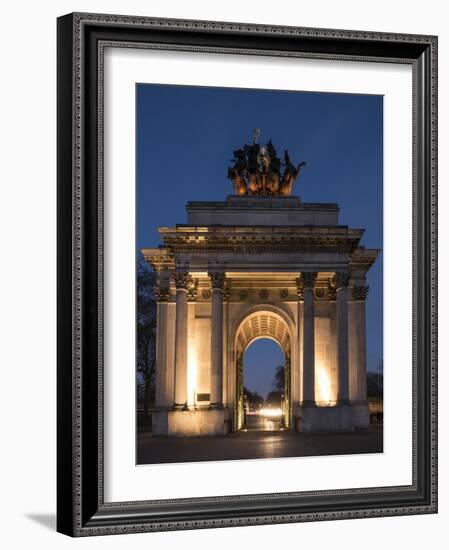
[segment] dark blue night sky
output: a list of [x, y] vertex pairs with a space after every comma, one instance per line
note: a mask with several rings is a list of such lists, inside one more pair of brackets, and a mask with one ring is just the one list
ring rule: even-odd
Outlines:
[[[233, 191], [231, 182], [226, 177], [235, 149], [251, 142], [254, 127], [262, 129], [261, 142], [265, 143], [271, 138], [280, 157], [287, 148], [294, 164], [306, 160], [306, 165], [297, 180], [293, 192], [305, 202], [334, 202], [340, 205], [340, 224], [366, 229], [361, 245], [382, 249], [383, 236], [382, 197], [382, 155], [383, 113], [382, 96], [201, 87], [138, 84], [137, 92], [137, 247], [154, 247], [160, 244], [157, 228], [186, 222], [185, 204], [192, 200], [222, 200]], [[383, 354], [382, 321], [382, 254], [368, 274], [369, 293], [367, 301], [367, 358], [369, 370], [377, 370]], [[275, 368], [283, 354], [274, 343], [263, 340], [250, 347], [245, 365], [245, 386], [264, 395], [270, 390]]]

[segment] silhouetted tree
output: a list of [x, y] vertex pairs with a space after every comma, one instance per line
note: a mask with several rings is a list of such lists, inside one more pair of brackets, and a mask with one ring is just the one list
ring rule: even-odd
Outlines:
[[156, 348], [156, 333], [157, 305], [154, 297], [153, 290], [156, 280], [156, 274], [151, 270], [139, 251], [137, 259], [136, 296], [136, 344], [137, 350], [136, 354], [137, 370], [138, 400], [142, 404], [145, 417], [147, 416], [151, 403], [154, 403], [155, 393], [155, 370]]
[[263, 397], [259, 395], [256, 391], [252, 392], [245, 387], [243, 389], [244, 394], [246, 397], [247, 402], [250, 407], [255, 409], [263, 405], [264, 401]]
[[376, 398], [383, 399], [383, 361], [380, 361], [376, 372], [367, 372], [367, 396], [370, 398]]
[[272, 385], [274, 391], [284, 391], [285, 387], [285, 369], [284, 364], [280, 366], [276, 367], [275, 373]]
[[280, 408], [282, 404], [283, 395], [283, 391], [271, 391], [273, 392], [269, 392], [265, 401], [267, 405]]

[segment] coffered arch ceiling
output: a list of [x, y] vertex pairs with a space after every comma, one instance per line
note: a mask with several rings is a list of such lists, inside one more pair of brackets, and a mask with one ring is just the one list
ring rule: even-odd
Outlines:
[[270, 311], [257, 311], [247, 316], [241, 323], [237, 331], [236, 338], [237, 351], [244, 352], [251, 343], [256, 340], [262, 338], [268, 338], [277, 342], [282, 348], [286, 354], [290, 353], [291, 346], [290, 341], [290, 333], [288, 325], [280, 315]]

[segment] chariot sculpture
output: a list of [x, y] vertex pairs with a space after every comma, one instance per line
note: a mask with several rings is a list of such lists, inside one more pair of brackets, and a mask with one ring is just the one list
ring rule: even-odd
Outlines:
[[254, 133], [253, 143], [250, 145], [246, 144], [240, 149], [234, 151], [233, 165], [228, 170], [228, 177], [233, 183], [235, 195], [258, 195], [287, 196], [291, 195], [294, 183], [305, 163], [301, 162], [296, 167], [291, 161], [288, 151], [284, 150], [284, 159], [280, 160], [270, 138], [266, 145], [258, 144], [260, 130], [256, 129]]

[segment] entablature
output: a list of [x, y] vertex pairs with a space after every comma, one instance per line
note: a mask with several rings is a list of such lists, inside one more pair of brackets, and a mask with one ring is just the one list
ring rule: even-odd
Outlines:
[[234, 226], [215, 226], [201, 227], [180, 225], [174, 228], [159, 228], [163, 242], [163, 246], [171, 249], [174, 253], [227, 251], [232, 250], [233, 254], [246, 253], [257, 254], [263, 252], [306, 251], [333, 252], [353, 252], [357, 247], [364, 233], [364, 229], [353, 229], [346, 226], [336, 226], [332, 227], [324, 226], [262, 226], [256, 227]]

